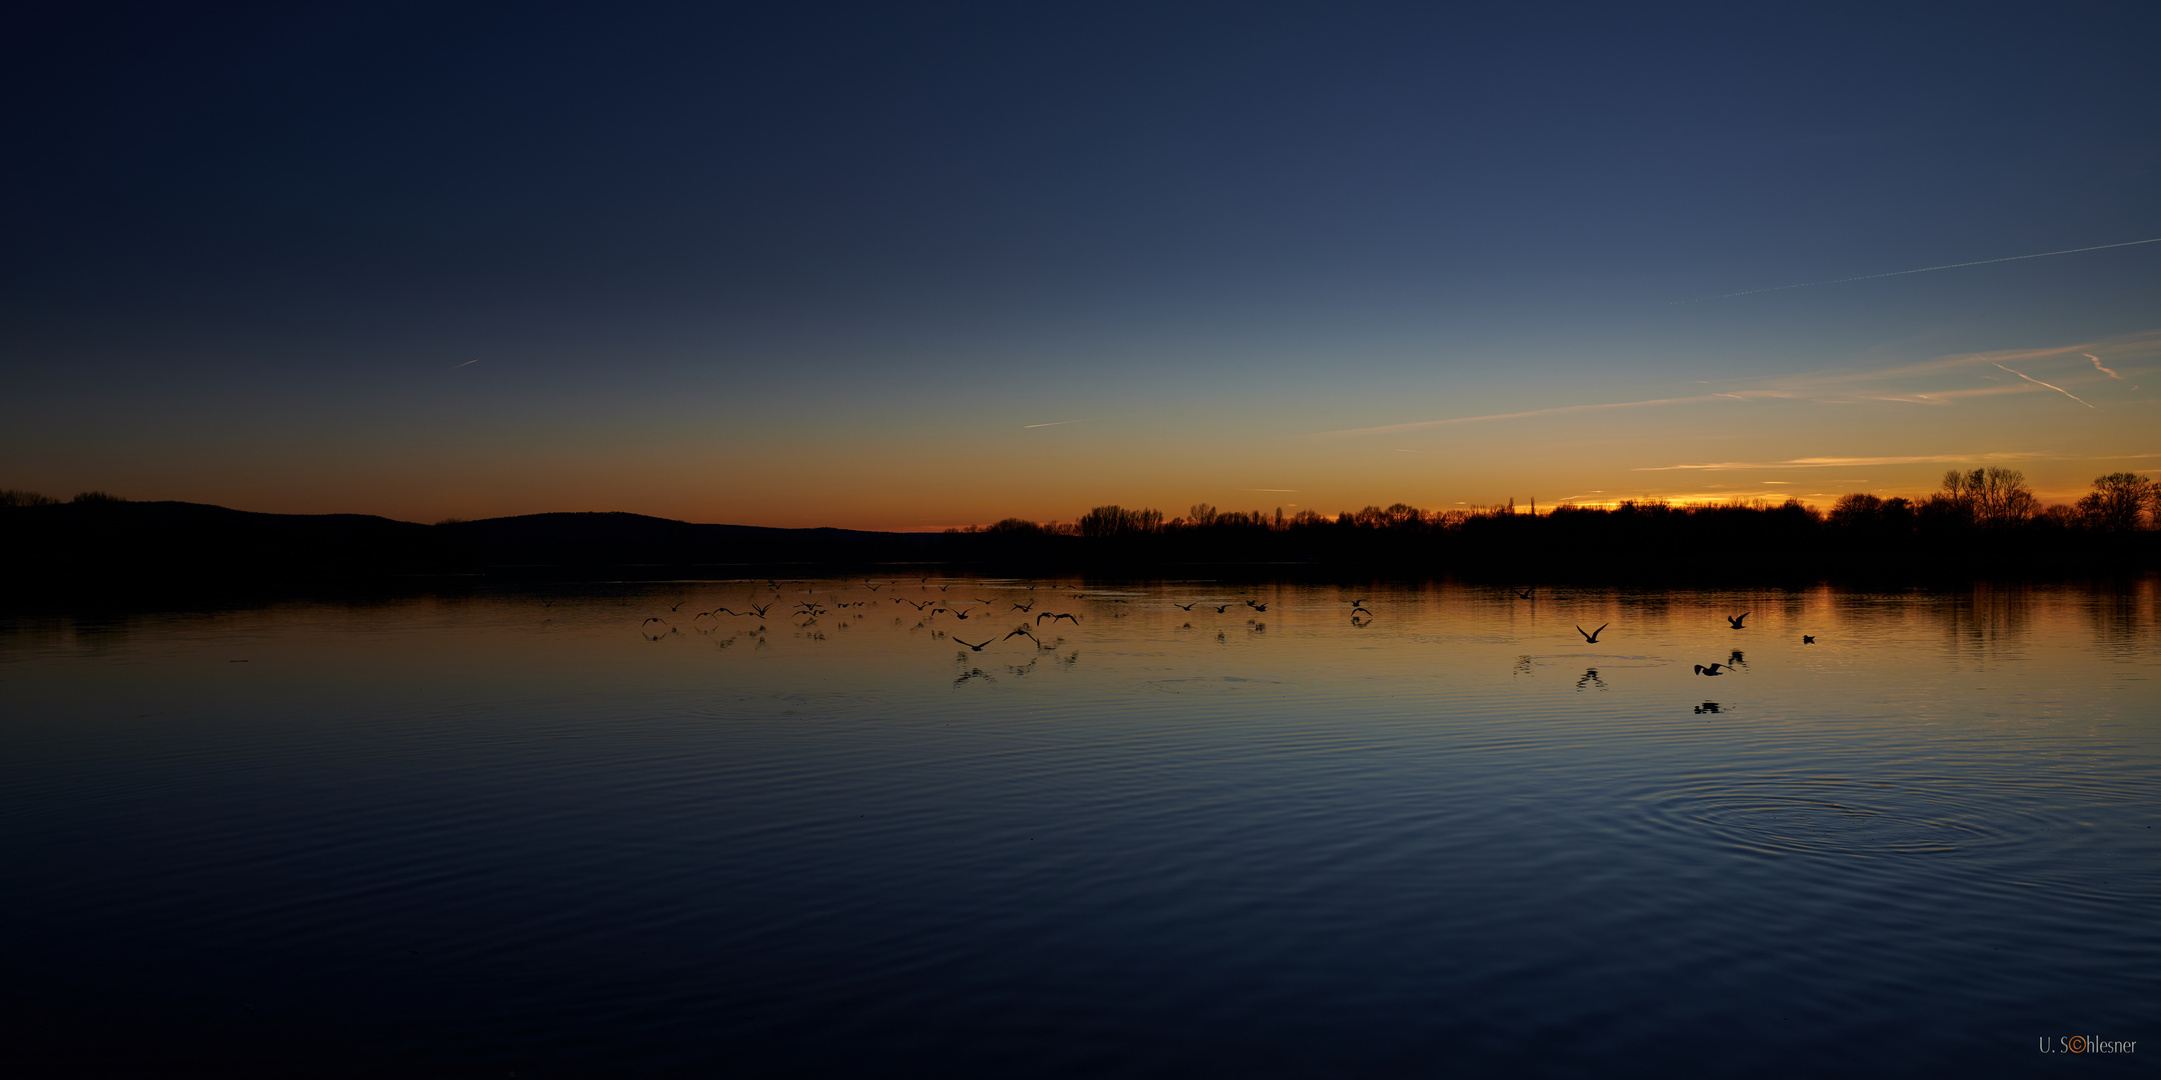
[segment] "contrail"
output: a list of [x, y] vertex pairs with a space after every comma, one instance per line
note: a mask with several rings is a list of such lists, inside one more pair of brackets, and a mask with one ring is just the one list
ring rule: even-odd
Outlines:
[[2125, 379], [2119, 373], [2103, 365], [2097, 356], [2093, 354], [2082, 354], [2092, 361], [2096, 369], [2114, 379], [2121, 380]]
[[2061, 388], [2034, 378], [1999, 364], [1994, 364], [1999, 368], [2032, 383], [2054, 390], [2091, 409], [2095, 407], [2067, 391]]
[[467, 361], [457, 365], [452, 366], [451, 370], [453, 370], [479, 362], [479, 358]]
[[2150, 239], [2040, 253], [1934, 266], [1909, 270], [1771, 287], [1698, 298], [1673, 302], [1677, 304], [1694, 303], [1783, 290], [1915, 274], [1923, 272], [2045, 257], [2161, 242], [2161, 237]]
[[1043, 423], [1024, 425], [1024, 429], [1029, 429], [1083, 422], [1090, 422], [1087, 420], [1074, 420], [1072, 421], [1064, 421]]

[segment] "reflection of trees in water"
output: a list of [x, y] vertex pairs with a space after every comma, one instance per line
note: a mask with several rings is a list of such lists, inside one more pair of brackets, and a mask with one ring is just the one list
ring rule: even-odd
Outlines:
[[2084, 636], [2092, 646], [2115, 655], [2143, 654], [2161, 630], [2161, 615], [2157, 615], [2157, 584], [2149, 574], [2136, 579], [2088, 584], [2034, 587], [2009, 583], [1979, 583], [1936, 610], [1952, 642], [1961, 649], [1994, 650], [2037, 637], [2068, 643]]
[[1981, 652], [1990, 651], [2016, 643], [2031, 632], [2040, 607], [2031, 588], [2018, 584], [1977, 583], [1964, 593], [1950, 598], [1939, 609], [1946, 634], [1956, 649]]
[[2113, 657], [2145, 656], [2161, 629], [2161, 583], [2152, 574], [2133, 579], [2096, 583], [2082, 606], [2095, 646]]

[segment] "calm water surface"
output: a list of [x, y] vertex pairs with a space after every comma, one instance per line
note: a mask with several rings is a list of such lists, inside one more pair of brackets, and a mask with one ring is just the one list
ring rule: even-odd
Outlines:
[[[1733, 1075], [2118, 1073], [2161, 1056], [2161, 608], [2152, 578], [2109, 588], [1988, 588], [1950, 593], [1549, 591], [1449, 587], [910, 580], [873, 591], [859, 580], [608, 585], [352, 606], [295, 604], [227, 613], [0, 619], [0, 944], [7, 1061], [32, 1074], [869, 1075]], [[2043, 1056], [2038, 1038], [2140, 1039], [2132, 1056]], [[767, 618], [696, 613], [771, 603]]]

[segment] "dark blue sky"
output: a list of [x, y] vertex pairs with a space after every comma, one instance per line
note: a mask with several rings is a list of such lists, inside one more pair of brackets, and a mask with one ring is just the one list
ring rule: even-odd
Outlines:
[[[630, 508], [718, 520], [800, 522], [806, 490], [829, 500], [836, 524], [909, 524], [839, 509], [864, 496], [845, 462], [946, 439], [989, 454], [1018, 424], [1074, 420], [1055, 481], [1006, 468], [980, 478], [1003, 499], [1174, 497], [1163, 462], [1195, 461], [1191, 499], [1225, 500], [1244, 419], [1270, 428], [1267, 445], [1315, 431], [1666, 396], [1667, 386], [2129, 339], [2160, 325], [2161, 244], [1688, 305], [1675, 300], [1804, 281], [2161, 237], [2161, 9], [2151, 5], [1343, 7], [559, 7], [427, 5], [67, 8], [9, 22], [4, 370], [28, 416], [1, 442], [14, 486], [91, 486], [284, 509], [370, 509], [406, 516], [578, 507], [613, 489]], [[1401, 498], [1448, 504], [1516, 481], [1459, 449], [1454, 473], [1332, 459], [1338, 502], [1409, 483]], [[814, 416], [858, 443], [773, 492], [719, 478]], [[949, 518], [1003, 514], [947, 477], [885, 472]], [[613, 456], [652, 424], [669, 434], [670, 465], [649, 477]], [[489, 465], [432, 479], [413, 464], [440, 451]], [[560, 479], [516, 473], [521, 454]]]

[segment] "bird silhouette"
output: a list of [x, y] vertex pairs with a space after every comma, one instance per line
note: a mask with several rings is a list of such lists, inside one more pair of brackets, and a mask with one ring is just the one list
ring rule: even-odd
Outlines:
[[1037, 623], [1048, 617], [1054, 623], [1060, 620], [1068, 620], [1074, 622], [1077, 626], [1080, 620], [1076, 615], [1069, 613], [1056, 613], [1044, 612], [1037, 616]]
[[1575, 627], [1581, 635], [1585, 637], [1587, 643], [1596, 643], [1599, 635], [1609, 624], [1603, 624], [1596, 630], [1588, 632], [1583, 631], [1580, 625]]
[[1003, 640], [1008, 640], [1014, 636], [1029, 636], [1033, 638], [1032, 630], [1027, 625], [1023, 624], [1007, 634]]
[[1354, 604], [1352, 610], [1353, 617], [1362, 612], [1370, 617], [1373, 613], [1361, 605]]
[[1013, 603], [1012, 606], [1015, 610], [1019, 610], [1026, 613], [1031, 611], [1035, 602], [1032, 601], [1027, 604]]
[[987, 644], [991, 643], [989, 638], [982, 644], [973, 644], [957, 638], [950, 639], [959, 644], [966, 645], [974, 651], [981, 651]]
[[968, 611], [964, 609], [958, 609], [953, 612], [958, 619], [965, 620], [970, 617]]
[[1721, 675], [1724, 665], [1717, 663], [1713, 663], [1707, 667], [1703, 665], [1695, 665], [1694, 669], [1695, 673], [1700, 675], [1715, 676]]
[[1174, 606], [1178, 607], [1183, 610], [1190, 612], [1199, 602], [1184, 604], [1176, 604], [1174, 601]]
[[1521, 590], [1516, 593], [1520, 598], [1528, 600], [1533, 598], [1535, 589]]
[[748, 605], [756, 617], [762, 618], [766, 617], [766, 612], [772, 605], [770, 602], [765, 604], [756, 604]]
[[669, 610], [673, 613], [677, 611], [684, 604], [688, 602], [687, 597], [683, 600], [678, 601], [675, 605], [671, 606]]
[[1751, 612], [1745, 612], [1740, 615], [1727, 617], [1732, 629], [1744, 629], [1743, 621]]
[[1228, 609], [1228, 604], [1216, 607], [1217, 613], [1226, 613]]
[[1803, 635], [1802, 642], [1804, 644], [1815, 644], [1817, 639], [1812, 635]]
[[658, 617], [649, 617], [640, 624], [641, 632], [644, 626], [653, 622], [663, 622], [665, 621]]

